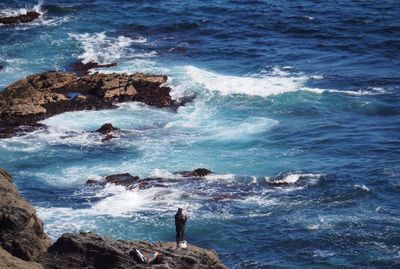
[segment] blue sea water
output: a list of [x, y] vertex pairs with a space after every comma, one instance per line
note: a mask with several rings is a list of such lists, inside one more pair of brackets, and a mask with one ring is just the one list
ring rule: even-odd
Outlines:
[[[94, 1], [31, 1], [3, 0], [0, 5], [0, 16], [29, 9], [40, 10], [44, 14], [38, 21], [23, 25], [0, 27], [0, 89], [30, 74], [51, 70], [69, 70], [72, 63], [78, 60], [84, 62], [117, 63], [116, 67], [98, 70], [102, 72], [142, 72], [168, 75], [175, 99], [196, 92], [196, 100], [175, 112], [135, 103], [123, 103], [118, 109], [64, 113], [42, 121], [49, 127], [24, 136], [0, 140], [0, 165], [12, 172], [17, 187], [34, 206], [45, 223], [46, 232], [55, 239], [64, 232], [86, 230], [113, 237], [133, 240], [174, 241], [173, 215], [178, 206], [189, 210], [187, 240], [191, 243], [216, 250], [228, 268], [398, 268], [400, 264], [400, 28], [400, 4], [396, 0], [376, 1], [323, 1], [315, 0], [293, 1], [220, 0], [212, 1]], [[139, 191], [108, 185], [104, 189], [85, 186], [85, 180], [125, 172], [144, 177], [152, 176], [175, 177], [174, 172], [193, 169], [205, 166], [216, 173], [202, 181], [171, 183], [169, 188], [153, 188]], [[92, 132], [108, 121], [122, 129], [122, 136], [105, 144]], [[286, 186], [270, 186], [271, 179], [290, 183]]]

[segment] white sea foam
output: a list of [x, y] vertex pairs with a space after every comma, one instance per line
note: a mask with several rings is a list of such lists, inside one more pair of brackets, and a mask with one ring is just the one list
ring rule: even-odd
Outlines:
[[277, 70], [273, 71], [271, 75], [259, 76], [240, 76], [222, 75], [197, 68], [193, 66], [187, 66], [186, 71], [193, 80], [207, 89], [211, 91], [216, 91], [224, 95], [235, 94], [243, 94], [259, 96], [263, 96], [263, 97], [280, 94], [288, 92], [298, 91], [307, 82], [308, 78], [305, 76], [288, 76], [286, 72], [278, 72]]
[[374, 87], [357, 91], [342, 90], [330, 89], [311, 88], [305, 87], [301, 87], [302, 90], [318, 94], [330, 93], [335, 94], [340, 94], [354, 96], [371, 96], [384, 94], [388, 93], [382, 88], [378, 87]]
[[367, 186], [363, 184], [359, 185], [360, 184], [355, 184], [354, 187], [358, 189], [360, 189], [367, 192], [370, 192], [370, 190]]
[[101, 64], [109, 64], [117, 62], [121, 57], [126, 57], [129, 53], [133, 53], [128, 48], [134, 43], [144, 43], [148, 40], [142, 37], [136, 39], [132, 39], [128, 37], [123, 36], [119, 36], [116, 38], [108, 37], [104, 31], [100, 33], [91, 34], [87, 33], [83, 34], [78, 34], [70, 33], [69, 36], [74, 39], [80, 42], [82, 46], [83, 53], [78, 56], [78, 59], [81, 59], [83, 63], [95, 62]]
[[[318, 180], [324, 174], [320, 174], [302, 173], [288, 173], [285, 177], [279, 180], [274, 180], [273, 183], [284, 184], [293, 184], [297, 182], [301, 179], [303, 178], [307, 178], [308, 185], [309, 184], [316, 184]], [[270, 181], [269, 177], [265, 179], [268, 181]]]

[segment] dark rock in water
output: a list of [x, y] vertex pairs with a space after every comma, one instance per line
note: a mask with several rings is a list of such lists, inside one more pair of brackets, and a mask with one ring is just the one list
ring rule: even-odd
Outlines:
[[130, 175], [129, 173], [122, 173], [124, 174], [120, 174], [110, 175], [105, 177], [105, 182], [108, 183], [112, 183], [117, 185], [128, 186], [129, 186], [139, 181], [139, 177]]
[[4, 69], [4, 66], [0, 64], [0, 71]]
[[9, 138], [17, 136], [17, 137], [20, 136], [26, 135], [27, 133], [32, 132], [37, 130], [46, 128], [46, 126], [42, 124], [36, 123], [34, 125], [28, 126], [21, 126], [0, 128], [0, 139], [3, 138]]
[[185, 177], [203, 177], [213, 173], [213, 172], [207, 169], [203, 168], [199, 168], [189, 172], [184, 172], [182, 175]]
[[14, 24], [27, 23], [31, 22], [36, 19], [40, 17], [41, 14], [37, 12], [33, 11], [29, 11], [25, 14], [23, 14], [15, 16], [4, 17], [0, 18], [0, 23], [3, 24]]
[[83, 63], [80, 61], [73, 63], [71, 66], [72, 71], [76, 73], [77, 75], [81, 76], [86, 75], [88, 74], [90, 69], [97, 68], [106, 68], [113, 67], [117, 65], [117, 63], [105, 64], [100, 64], [95, 62]]
[[140, 178], [136, 176], [133, 176], [128, 173], [124, 173], [122, 174], [118, 174], [106, 176], [103, 181], [102, 179], [101, 181], [92, 179], [87, 180], [85, 184], [88, 185], [96, 185], [103, 186], [109, 183], [117, 185], [121, 185], [126, 187], [130, 187], [134, 184], [139, 182]]
[[191, 245], [186, 249], [175, 249], [175, 243], [149, 243], [141, 241], [137, 241], [129, 242], [101, 237], [91, 233], [70, 234], [66, 233], [59, 238], [49, 249], [48, 253], [42, 257], [41, 262], [46, 268], [57, 268], [61, 269], [80, 268], [149, 268], [149, 264], [144, 264], [130, 255], [133, 250], [137, 249], [149, 260], [156, 251], [163, 255], [163, 262], [159, 265], [154, 265], [150, 268], [172, 268], [176, 269], [193, 268], [209, 268], [222, 269], [226, 268], [219, 260], [218, 256], [214, 251], [202, 249]]
[[85, 184], [88, 185], [102, 185], [106, 184], [102, 182], [97, 180], [96, 180], [91, 179], [87, 180]]
[[[167, 80], [167, 76], [157, 75], [145, 75], [140, 73], [130, 74], [103, 74], [97, 73], [80, 77], [73, 73], [63, 72], [48, 72], [29, 76], [8, 86], [4, 91], [0, 92], [0, 128], [13, 127], [24, 125], [33, 125], [38, 121], [63, 112], [72, 111], [116, 108], [115, 104], [119, 102], [138, 101], [157, 107], [169, 107], [174, 108], [179, 104], [171, 98], [170, 94], [171, 88], [162, 86]], [[71, 93], [75, 93], [74, 99], [67, 96]]]
[[103, 134], [103, 137], [102, 142], [108, 141], [109, 140], [113, 138], [116, 138], [117, 132], [121, 129], [113, 127], [111, 123], [107, 123], [103, 125], [95, 132], [97, 132]]
[[18, 192], [12, 183], [12, 177], [8, 172], [0, 168], [0, 246], [14, 256], [26, 260], [36, 260], [38, 256], [47, 251], [47, 249], [50, 245], [50, 241], [43, 229], [43, 222], [37, 218], [34, 208], [20, 196]]
[[112, 132], [120, 130], [118, 129], [120, 128], [115, 128], [111, 123], [107, 123], [103, 125], [97, 130], [95, 131], [98, 132], [102, 134], [108, 134]]

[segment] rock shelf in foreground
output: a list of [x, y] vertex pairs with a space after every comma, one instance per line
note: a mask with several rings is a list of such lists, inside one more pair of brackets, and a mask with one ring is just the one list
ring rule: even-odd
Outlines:
[[[186, 249], [177, 249], [174, 242], [160, 243], [152, 243], [141, 241], [134, 241], [130, 242], [102, 237], [91, 233], [83, 233], [77, 234], [67, 233], [63, 235], [52, 245], [49, 239], [43, 230], [43, 223], [38, 219], [32, 206], [21, 197], [13, 184], [11, 175], [5, 170], [0, 168], [0, 268], [17, 268], [24, 269], [31, 268], [35, 269], [44, 268], [62, 269], [79, 268], [156, 268], [175, 269], [198, 268], [222, 269], [226, 268], [220, 261], [215, 251], [201, 248], [191, 245]], [[130, 254], [133, 249], [138, 249], [145, 257], [149, 258], [156, 252], [162, 254], [163, 262], [152, 265], [144, 264], [132, 258]]]

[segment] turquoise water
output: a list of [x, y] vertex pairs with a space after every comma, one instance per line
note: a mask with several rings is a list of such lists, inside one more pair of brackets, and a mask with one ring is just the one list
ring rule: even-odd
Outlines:
[[[221, 1], [205, 2], [173, 1], [62, 1], [46, 1], [42, 3], [5, 0], [0, 5], [1, 13], [17, 12], [17, 8], [40, 9], [44, 14], [40, 20], [26, 25], [0, 26], [0, 85], [0, 89], [29, 74], [50, 70], [68, 70], [76, 60], [119, 64], [102, 72], [143, 72], [168, 75], [175, 99], [196, 92], [196, 100], [175, 112], [135, 103], [124, 103], [114, 110], [72, 112], [58, 115], [42, 121], [49, 127], [24, 136], [0, 140], [0, 165], [12, 172], [17, 187], [34, 206], [45, 223], [45, 230], [53, 239], [68, 231], [88, 230], [115, 238], [166, 241], [174, 241], [173, 215], [179, 206], [189, 210], [187, 240], [196, 245], [216, 249], [229, 268], [341, 268], [347, 266], [358, 268], [396, 268], [400, 262], [400, 212], [398, 208], [400, 164], [400, 81], [399, 4], [395, 1], [372, 3], [368, 1]], [[174, 178], [177, 171], [189, 170], [204, 166], [217, 173], [203, 181], [170, 183], [168, 188], [155, 188], [139, 191], [108, 185], [104, 189], [85, 186], [86, 179], [98, 179], [106, 175], [126, 172], [143, 177], [156, 176]], [[93, 131], [108, 122], [122, 129], [121, 137], [104, 144]], [[291, 184], [277, 188], [267, 183], [272, 180], [280, 180]]]

